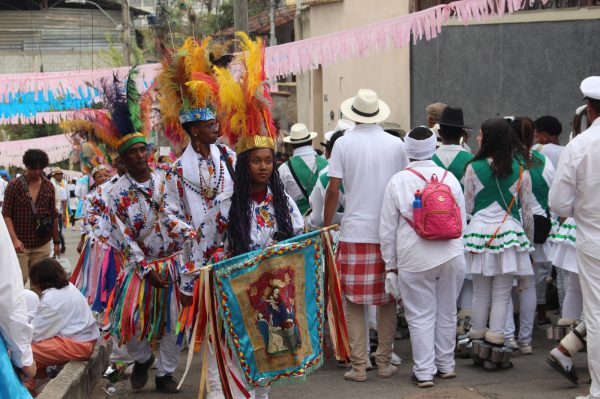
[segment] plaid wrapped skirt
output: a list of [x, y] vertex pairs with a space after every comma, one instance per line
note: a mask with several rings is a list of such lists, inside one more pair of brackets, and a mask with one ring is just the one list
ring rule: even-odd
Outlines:
[[355, 304], [376, 305], [388, 304], [393, 302], [393, 297], [385, 292], [385, 279], [386, 275], [385, 264], [381, 256], [380, 245], [371, 243], [354, 243], [339, 241], [336, 256], [336, 263], [341, 275], [341, 283], [343, 292], [347, 299]]

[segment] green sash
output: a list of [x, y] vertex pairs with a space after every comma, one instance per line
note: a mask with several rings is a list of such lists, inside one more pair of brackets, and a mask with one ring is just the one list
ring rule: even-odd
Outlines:
[[[484, 188], [475, 196], [475, 204], [473, 214], [486, 208], [496, 202], [506, 211], [513, 197], [513, 193], [509, 189], [519, 180], [520, 168], [520, 164], [513, 158], [512, 167], [513, 171], [510, 176], [496, 179], [492, 172], [490, 165], [487, 160], [483, 159], [471, 163], [475, 173], [482, 184]], [[521, 204], [517, 195], [517, 200], [511, 210], [511, 214], [516, 220], [520, 221], [520, 212]]]
[[327, 160], [319, 156], [315, 155], [316, 159], [316, 168], [314, 174], [311, 170], [300, 156], [295, 156], [286, 161], [291, 171], [296, 177], [296, 182], [300, 185], [302, 185], [301, 189], [303, 195], [296, 203], [302, 214], [305, 214], [310, 207], [308, 197], [312, 191], [317, 181], [318, 176], [321, 170], [325, 168], [328, 164]]
[[[321, 183], [326, 190], [327, 187], [330, 179], [327, 172], [320, 174], [320, 179]], [[340, 187], [340, 191], [343, 193], [345, 193], [343, 184], [341, 184]]]
[[[326, 190], [330, 179], [327, 172], [325, 172], [321, 174], [319, 178], [321, 183]], [[339, 213], [343, 213], [344, 211], [344, 207], [340, 205], [337, 212]], [[344, 194], [344, 187], [342, 183], [340, 186], [340, 192]]]
[[531, 176], [532, 182], [532, 190], [535, 197], [538, 202], [547, 213], [549, 209], [548, 204], [549, 187], [543, 176], [543, 171], [545, 167], [546, 158], [541, 155], [538, 151], [532, 150], [532, 157], [535, 163], [529, 170]]
[[467, 165], [473, 157], [473, 155], [466, 151], [459, 151], [448, 167], [444, 165], [436, 154], [431, 158], [438, 166], [447, 170], [453, 174], [457, 179], [460, 182], [464, 174]]

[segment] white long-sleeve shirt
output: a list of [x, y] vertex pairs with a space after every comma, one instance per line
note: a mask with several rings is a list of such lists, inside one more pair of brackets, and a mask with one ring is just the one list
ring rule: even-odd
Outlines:
[[549, 194], [549, 203], [552, 210], [561, 217], [573, 216], [577, 225], [577, 249], [600, 260], [600, 158], [598, 151], [600, 147], [600, 118], [596, 118], [588, 129], [573, 139], [562, 152], [554, 181]]
[[[382, 256], [388, 270], [397, 269], [408, 272], [419, 272], [429, 270], [463, 254], [464, 249], [462, 239], [460, 238], [449, 240], [427, 240], [420, 237], [405, 219], [413, 220], [413, 204], [416, 190], [423, 190], [426, 184], [421, 178], [409, 171], [403, 170], [392, 177], [386, 188], [382, 205], [379, 229]], [[461, 211], [463, 227], [466, 227], [466, 216], [464, 196], [460, 184], [453, 174], [448, 172], [443, 182], [449, 186]], [[446, 171], [430, 160], [412, 162], [407, 166], [420, 172], [429, 182], [433, 173], [441, 180]]]
[[0, 332], [6, 341], [7, 347], [11, 352], [11, 359], [16, 367], [29, 366], [33, 364], [33, 356], [31, 346], [33, 329], [28, 320], [28, 313], [26, 305], [22, 275], [17, 256], [3, 218], [0, 218], [0, 254], [2, 261], [0, 265], [0, 305]]
[[[327, 187], [323, 186], [321, 179], [321, 175], [328, 173], [328, 165], [320, 173], [312, 193], [310, 193], [309, 201], [312, 211], [309, 218], [309, 223], [311, 228], [319, 228], [323, 227], [324, 221], [324, 210], [325, 196]], [[341, 224], [343, 216], [343, 212], [335, 212], [332, 222], [334, 224]], [[345, 203], [344, 197], [344, 193], [340, 191], [339, 195], [338, 204], [339, 206], [343, 207]]]
[[[303, 198], [303, 194], [301, 190], [298, 186], [286, 162], [279, 167], [278, 171], [286, 192], [295, 202]], [[310, 146], [304, 146], [294, 150], [293, 157], [300, 156], [310, 170], [314, 172], [316, 169], [316, 158], [318, 155], [314, 149]]]
[[43, 291], [38, 309], [36, 314], [32, 321], [33, 327], [33, 341], [37, 342], [58, 336], [69, 338], [78, 342], [85, 342], [95, 340], [99, 338], [99, 332], [98, 327], [86, 299], [81, 293], [73, 284], [69, 283], [69, 285], [60, 289], [50, 288]]

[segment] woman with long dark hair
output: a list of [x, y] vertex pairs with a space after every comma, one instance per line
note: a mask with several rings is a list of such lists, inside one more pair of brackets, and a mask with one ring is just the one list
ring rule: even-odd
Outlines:
[[[237, 57], [242, 70], [240, 78], [236, 80], [229, 71], [218, 69], [213, 87], [218, 87], [219, 108], [218, 118], [223, 139], [236, 148], [237, 158], [233, 179], [233, 192], [223, 192], [214, 199], [213, 206], [202, 230], [202, 237], [217, 237], [216, 243], [224, 242], [225, 257], [232, 257], [263, 248], [303, 232], [304, 220], [296, 204], [285, 192], [275, 165], [275, 129], [271, 112], [272, 102], [264, 73], [264, 49], [260, 40], [253, 42], [243, 33], [238, 35], [241, 51]], [[256, 399], [268, 399], [269, 387], [255, 387], [252, 396]], [[233, 398], [242, 398], [246, 394], [235, 386], [231, 386]], [[200, 250], [212, 252], [203, 254], [204, 259], [215, 256], [214, 247]], [[209, 397], [223, 397], [218, 387], [211, 390]], [[206, 81], [207, 76], [200, 76]]]
[[256, 148], [239, 154], [236, 166], [236, 177], [228, 219], [227, 250], [232, 255], [237, 255], [268, 246], [272, 242], [289, 238], [303, 231], [303, 219], [295, 203], [285, 192], [277, 170], [274, 166], [275, 158], [274, 151], [269, 148]]
[[[512, 365], [498, 353], [504, 354], [504, 330], [509, 300], [514, 278], [533, 274], [529, 253], [532, 249], [533, 229], [531, 179], [523, 165], [530, 156], [517, 138], [509, 123], [502, 119], [492, 119], [483, 122], [478, 138], [480, 149], [478, 153], [467, 167], [464, 178], [466, 211], [473, 216], [464, 233], [467, 271], [472, 274], [474, 290], [472, 326], [470, 335], [472, 340], [484, 340], [493, 347], [494, 356], [486, 357], [483, 351], [484, 365], [487, 369], [505, 368]], [[481, 363], [479, 352], [475, 350], [475, 362]]]
[[510, 304], [507, 319], [506, 345], [514, 349], [519, 349], [521, 354], [532, 354], [532, 348], [531, 344], [536, 305], [538, 309], [538, 323], [548, 321], [545, 310], [546, 296], [546, 279], [552, 267], [549, 257], [551, 248], [547, 240], [551, 225], [550, 212], [548, 205], [548, 196], [550, 187], [554, 178], [555, 170], [550, 159], [541, 153], [532, 149], [534, 142], [534, 123], [530, 118], [524, 117], [512, 118], [511, 126], [530, 158], [526, 164], [527, 171], [531, 178], [533, 195], [532, 210], [534, 217], [534, 250], [531, 255], [535, 276], [529, 276], [525, 289], [519, 291], [519, 307], [520, 323], [518, 344], [515, 340], [514, 335], [515, 330], [512, 303]]

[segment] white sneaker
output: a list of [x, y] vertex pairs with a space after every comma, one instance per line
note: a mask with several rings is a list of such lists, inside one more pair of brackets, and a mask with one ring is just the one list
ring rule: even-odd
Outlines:
[[368, 357], [367, 362], [366, 370], [373, 370], [374, 368], [374, 367], [371, 361], [370, 357]]
[[521, 344], [520, 342], [519, 346], [519, 350], [522, 355], [525, 355], [532, 354], [532, 345], [527, 343], [526, 343]]
[[514, 337], [511, 338], [507, 339], [506, 339], [504, 343], [504, 346], [513, 350], [514, 350], [518, 349], [518, 345]]
[[402, 360], [397, 354], [393, 352], [392, 354], [390, 363], [395, 366], [399, 366], [402, 364]]

